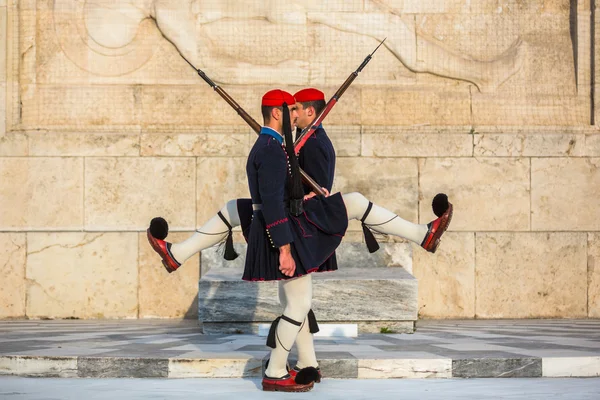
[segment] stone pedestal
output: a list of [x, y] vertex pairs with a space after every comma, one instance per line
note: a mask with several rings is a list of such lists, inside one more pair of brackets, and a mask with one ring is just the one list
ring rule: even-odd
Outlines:
[[[313, 309], [320, 323], [357, 323], [360, 333], [379, 332], [384, 329], [400, 332], [413, 332], [417, 314], [417, 280], [407, 271], [412, 271], [412, 251], [409, 244], [401, 243], [382, 244], [378, 252], [370, 255], [363, 243], [343, 243], [337, 251], [339, 271], [313, 274]], [[241, 280], [244, 262], [245, 245], [235, 245], [240, 257], [232, 262], [225, 261], [218, 250], [211, 249], [201, 253], [202, 274], [199, 286], [199, 319], [205, 333], [241, 332], [246, 333], [257, 333], [259, 323], [269, 323], [282, 313], [278, 298], [278, 282], [246, 282]]]

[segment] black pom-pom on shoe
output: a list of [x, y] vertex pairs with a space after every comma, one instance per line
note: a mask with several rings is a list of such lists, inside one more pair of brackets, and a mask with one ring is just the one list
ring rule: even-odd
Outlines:
[[449, 206], [448, 198], [446, 194], [440, 193], [434, 197], [434, 198], [432, 202], [432, 207], [434, 214], [438, 217], [440, 217], [445, 213]]
[[319, 373], [317, 369], [313, 367], [307, 367], [300, 370], [297, 374], [295, 380], [297, 384], [305, 385], [316, 381], [320, 378]]
[[152, 219], [149, 227], [150, 233], [155, 239], [163, 240], [167, 237], [168, 233], [168, 223], [163, 217], [157, 217]]

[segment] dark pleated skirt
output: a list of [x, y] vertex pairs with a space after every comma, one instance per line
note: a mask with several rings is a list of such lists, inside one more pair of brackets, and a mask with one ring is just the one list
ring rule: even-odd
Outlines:
[[[299, 216], [288, 214], [289, 223], [294, 241], [291, 245], [292, 255], [296, 264], [295, 278], [313, 272], [334, 271], [338, 268], [334, 252], [339, 245], [348, 227], [347, 212], [341, 194], [337, 193], [328, 197], [318, 196], [304, 202], [304, 213]], [[242, 279], [250, 281], [266, 281], [286, 279], [291, 279], [279, 271], [279, 250], [272, 247], [265, 227], [266, 226], [262, 212], [257, 211], [252, 214], [248, 212], [252, 207], [248, 199], [238, 200], [238, 209], [244, 235], [248, 243], [244, 273]]]

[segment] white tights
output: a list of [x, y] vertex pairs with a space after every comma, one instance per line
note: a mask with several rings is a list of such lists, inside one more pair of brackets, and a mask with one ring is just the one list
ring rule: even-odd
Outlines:
[[[301, 277], [280, 281], [279, 291], [281, 300], [284, 305], [283, 315], [297, 322], [303, 323], [302, 327], [295, 325], [281, 318], [277, 326], [275, 339], [276, 347], [272, 349], [267, 370], [264, 372], [268, 377], [275, 378], [280, 378], [287, 374], [286, 366], [289, 353], [295, 341], [298, 345], [299, 359], [302, 353], [307, 352], [312, 352], [311, 358], [315, 358], [314, 353], [314, 347], [312, 347], [312, 336], [309, 331], [311, 349], [306, 348], [304, 340], [301, 344], [297, 342], [297, 336], [299, 339], [299, 334], [304, 328], [308, 329], [307, 315], [311, 308], [312, 298], [312, 282], [311, 273]], [[315, 359], [311, 366], [316, 366], [316, 359]]]
[[[296, 343], [298, 354], [298, 360], [296, 366], [300, 369], [308, 367], [317, 367], [318, 365], [314, 348], [313, 335], [309, 329], [308, 317], [302, 321], [302, 325], [296, 339]], [[279, 298], [281, 306], [285, 309], [287, 305], [287, 300], [284, 289], [284, 284], [288, 281], [279, 281]], [[310, 293], [312, 294], [312, 274], [308, 274], [306, 277], [306, 281], [305, 285], [309, 288]]]
[[[372, 208], [364, 222], [370, 228], [375, 231], [407, 239], [420, 245], [428, 231], [427, 224], [415, 224], [405, 220], [388, 210], [373, 204]], [[218, 215], [215, 215], [192, 236], [181, 243], [173, 243], [170, 251], [178, 262], [183, 263], [194, 254], [221, 242], [228, 235], [228, 228]], [[343, 200], [347, 209], [348, 219], [361, 219], [368, 208], [369, 200], [358, 192], [343, 194]], [[237, 200], [230, 200], [220, 211], [233, 228], [240, 225], [240, 220], [237, 208]]]
[[[175, 259], [182, 264], [194, 254], [203, 250], [211, 247], [223, 241], [228, 233], [228, 228], [218, 215], [215, 215], [206, 223], [193, 235], [184, 241], [179, 243], [173, 243], [170, 250]], [[220, 211], [224, 217], [229, 222], [232, 227], [236, 227], [240, 225], [240, 220], [237, 205], [237, 200], [229, 200], [226, 204]]]

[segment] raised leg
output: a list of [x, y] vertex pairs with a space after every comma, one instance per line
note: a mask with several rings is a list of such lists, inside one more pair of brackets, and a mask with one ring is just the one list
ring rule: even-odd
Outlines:
[[[176, 243], [172, 243], [170, 249], [171, 253], [176, 260], [181, 264], [183, 263], [193, 255], [203, 250], [222, 242], [229, 233], [229, 229], [220, 216], [218, 214], [214, 216], [199, 229], [198, 229], [194, 235], [182, 242]], [[240, 220], [237, 205], [237, 200], [230, 200], [220, 211], [223, 216], [233, 228], [240, 225]]]
[[[374, 231], [404, 238], [414, 242], [420, 245], [423, 241], [428, 231], [427, 224], [415, 224], [405, 220], [388, 210], [374, 204], [364, 222], [368, 227]], [[343, 194], [343, 199], [347, 209], [349, 220], [356, 219], [360, 220], [364, 215], [369, 205], [369, 200], [358, 192]]]

